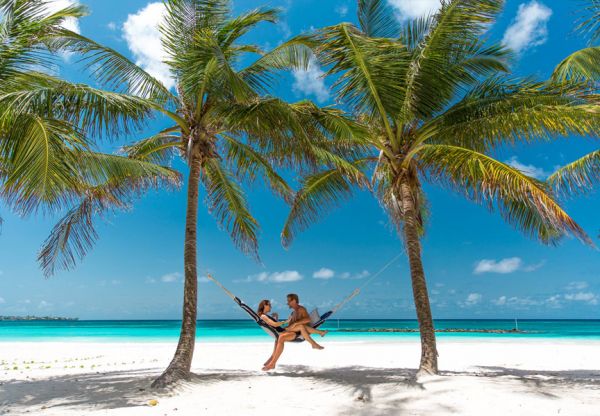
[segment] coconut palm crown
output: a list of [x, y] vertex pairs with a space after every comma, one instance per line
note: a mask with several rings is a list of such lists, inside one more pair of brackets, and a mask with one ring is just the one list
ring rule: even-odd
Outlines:
[[[84, 84], [71, 83], [52, 74], [60, 67], [61, 54], [70, 52], [63, 40], [78, 35], [64, 28], [66, 20], [79, 18], [88, 14], [84, 6], [76, 5], [57, 10], [50, 8], [50, 2], [42, 0], [0, 0], [0, 200], [17, 213], [25, 215], [41, 210], [49, 214], [68, 209], [70, 221], [63, 222], [61, 234], [56, 242], [60, 252], [50, 250], [43, 253], [43, 257], [53, 263], [56, 259], [64, 268], [73, 265], [76, 257], [88, 249], [87, 241], [97, 237], [90, 221], [93, 214], [101, 207], [105, 210], [126, 207], [134, 197], [149, 187], [178, 186], [179, 174], [173, 170], [150, 163], [98, 152], [93, 139], [129, 132], [140, 126], [151, 113], [152, 107], [142, 99], [124, 94], [96, 89]], [[80, 234], [79, 241], [72, 245], [63, 236]], [[45, 272], [50, 275], [54, 270], [50, 264], [44, 263]], [[81, 227], [77, 224], [88, 222], [91, 227]]]
[[498, 212], [504, 219], [527, 235], [552, 245], [564, 234], [572, 234], [588, 244], [591, 240], [555, 201], [547, 185], [492, 157], [491, 153], [498, 147], [523, 142], [544, 141], [556, 136], [589, 134], [598, 131], [599, 121], [592, 110], [597, 108], [597, 97], [587, 94], [582, 86], [514, 79], [508, 77], [510, 52], [500, 45], [486, 43], [481, 39], [502, 8], [502, 0], [442, 0], [440, 10], [433, 15], [399, 24], [385, 0], [360, 0], [358, 10], [359, 26], [343, 23], [317, 30], [313, 37], [317, 58], [335, 82], [333, 88], [337, 98], [369, 130], [365, 142], [371, 149], [360, 157], [306, 176], [295, 198], [282, 234], [284, 244], [289, 244], [296, 234], [323, 216], [324, 212], [348, 198], [357, 186], [372, 189], [403, 240], [409, 260], [415, 306], [420, 327], [422, 350], [419, 373], [436, 373], [438, 368], [435, 335], [421, 253], [421, 240], [427, 216], [427, 202], [423, 184], [451, 188], [466, 198]]
[[[294, 192], [276, 171], [277, 167], [309, 170], [322, 163], [343, 163], [343, 157], [354, 158], [362, 149], [355, 137], [363, 131], [357, 124], [346, 119], [343, 112], [332, 108], [319, 108], [308, 100], [290, 104], [268, 94], [279, 70], [291, 68], [305, 68], [311, 57], [311, 39], [301, 36], [284, 43], [266, 54], [256, 45], [242, 43], [241, 38], [259, 24], [276, 22], [279, 12], [273, 9], [259, 8], [235, 17], [231, 16], [231, 3], [226, 0], [170, 0], [165, 2], [165, 12], [160, 31], [167, 64], [176, 83], [176, 92], [170, 91], [157, 80], [118, 53], [81, 36], [70, 33], [54, 41], [83, 56], [90, 69], [99, 68], [94, 72], [99, 81], [119, 91], [154, 102], [153, 108], [171, 122], [166, 128], [123, 148], [126, 155], [133, 160], [166, 164], [174, 157], [181, 157], [189, 166], [184, 251], [184, 273], [185, 277], [182, 327], [179, 342], [173, 359], [166, 371], [153, 383], [154, 387], [161, 387], [189, 377], [195, 342], [197, 307], [197, 212], [200, 187], [204, 190], [205, 202], [219, 224], [228, 231], [234, 244], [244, 253], [257, 257], [259, 224], [251, 213], [242, 185], [251, 183], [260, 178], [271, 189], [287, 201], [291, 200]], [[61, 239], [50, 237], [47, 249], [52, 253]], [[72, 235], [72, 245], [80, 245], [78, 235]]]

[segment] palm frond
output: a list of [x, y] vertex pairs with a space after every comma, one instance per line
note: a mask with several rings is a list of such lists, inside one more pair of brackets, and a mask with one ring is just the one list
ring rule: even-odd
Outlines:
[[91, 75], [103, 85], [112, 90], [122, 91], [135, 96], [152, 99], [167, 105], [176, 101], [175, 97], [161, 82], [150, 75], [140, 67], [123, 55], [112, 49], [74, 32], [63, 29], [52, 36], [49, 41], [52, 47], [70, 51], [81, 56], [80, 60], [85, 64]]
[[146, 139], [140, 140], [130, 145], [124, 146], [121, 150], [127, 157], [135, 159], [163, 165], [169, 163], [173, 157], [177, 155], [176, 150], [178, 147], [181, 155], [184, 150], [182, 147], [182, 138], [168, 131], [159, 133]]
[[[364, 175], [358, 176], [348, 176], [345, 170], [337, 168], [332, 168], [315, 173], [302, 178], [299, 189], [292, 203], [290, 212], [286, 220], [281, 234], [282, 244], [287, 247], [299, 232], [304, 230], [313, 223], [319, 220], [330, 210], [337, 207], [344, 201], [350, 198], [355, 185], [367, 187], [369, 182]], [[355, 161], [356, 171], [360, 170], [365, 161]]]
[[311, 36], [299, 35], [287, 41], [268, 52], [239, 72], [240, 76], [251, 86], [258, 92], [265, 93], [271, 88], [277, 71], [293, 69], [306, 69], [313, 56], [312, 48], [316, 46]]
[[291, 201], [293, 191], [286, 182], [272, 167], [272, 163], [268, 160], [258, 151], [252, 148], [250, 145], [243, 143], [235, 138], [225, 134], [220, 134], [223, 137], [227, 163], [231, 168], [235, 176], [253, 183], [259, 175], [263, 176], [272, 190], [287, 202]]
[[577, 82], [587, 80], [597, 82], [600, 78], [600, 46], [592, 46], [575, 52], [563, 60], [555, 69], [552, 75], [553, 80], [557, 82], [564, 82], [568, 80]]
[[366, 36], [373, 37], [395, 38], [399, 36], [400, 28], [396, 17], [387, 0], [358, 0], [358, 18], [361, 29]]
[[504, 219], [527, 235], [549, 244], [554, 244], [562, 236], [570, 233], [588, 245], [594, 245], [585, 232], [560, 206], [553, 198], [551, 190], [546, 184], [530, 177], [519, 170], [474, 150], [448, 145], [424, 145], [418, 151], [416, 159], [427, 180], [448, 186], [472, 201], [485, 205], [490, 210], [496, 208]]
[[204, 162], [201, 178], [207, 192], [206, 198], [209, 209], [220, 225], [228, 231], [234, 244], [243, 252], [258, 257], [258, 223], [249, 211], [245, 195], [240, 186], [236, 183], [232, 174], [222, 166], [218, 159], [209, 159]]
[[587, 93], [587, 86], [575, 84], [556, 84], [527, 81], [506, 81], [501, 78], [492, 78], [474, 88], [461, 100], [438, 116], [422, 126], [423, 140], [427, 139], [431, 143], [443, 143], [466, 147], [480, 151], [485, 151], [503, 144], [513, 144], [519, 141], [528, 142], [572, 135], [584, 136], [599, 131], [600, 125], [597, 109], [598, 96]]
[[[398, 118], [404, 123], [416, 116], [422, 119], [429, 118], [449, 103], [460, 86], [473, 81], [468, 72], [456, 64], [463, 61], [473, 53], [473, 49], [479, 45], [481, 35], [501, 10], [503, 0], [449, 0], [442, 2], [442, 6], [426, 27], [428, 31], [422, 37], [420, 44], [413, 50], [410, 68], [406, 76], [406, 93], [401, 105]], [[497, 61], [507, 53], [502, 48], [497, 47], [494, 54], [489, 57]], [[446, 71], [449, 67], [455, 70]]]
[[567, 197], [584, 194], [592, 191], [592, 189], [600, 184], [600, 150], [596, 150], [575, 161], [560, 168], [549, 177], [548, 181], [558, 195]]
[[92, 136], [113, 135], [128, 133], [132, 130], [140, 127], [143, 119], [148, 118], [154, 107], [153, 103], [141, 98], [109, 91], [96, 89], [84, 84], [73, 84], [43, 73], [31, 72], [12, 77], [10, 81], [6, 82], [0, 90], [0, 106], [6, 111], [17, 113], [34, 114], [61, 119], [71, 123]]

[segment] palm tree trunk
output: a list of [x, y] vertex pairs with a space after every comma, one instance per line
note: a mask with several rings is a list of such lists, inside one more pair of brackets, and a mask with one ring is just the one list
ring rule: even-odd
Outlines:
[[421, 360], [417, 375], [432, 374], [438, 374], [436, 339], [425, 276], [421, 256], [421, 250], [417, 210], [415, 200], [415, 195], [409, 183], [402, 181], [400, 187], [402, 206], [404, 218], [404, 240], [409, 261], [414, 301], [418, 319], [421, 341]]
[[175, 354], [170, 364], [160, 377], [153, 382], [152, 387], [161, 388], [180, 380], [189, 378], [195, 343], [197, 312], [197, 217], [199, 186], [199, 179], [201, 167], [201, 158], [196, 147], [193, 147], [190, 157], [190, 173], [188, 181], [187, 208], [186, 219], [184, 253], [184, 268], [185, 276], [183, 310], [182, 322], [179, 340]]

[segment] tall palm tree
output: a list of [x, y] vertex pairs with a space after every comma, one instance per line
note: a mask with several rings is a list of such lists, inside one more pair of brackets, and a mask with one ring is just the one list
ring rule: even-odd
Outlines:
[[283, 244], [289, 244], [297, 233], [322, 216], [324, 211], [349, 197], [355, 185], [371, 188], [395, 225], [408, 255], [413, 294], [420, 331], [422, 351], [418, 374], [433, 374], [438, 372], [438, 354], [424, 268], [421, 257], [421, 238], [425, 229], [427, 205], [423, 182], [451, 188], [468, 199], [499, 211], [504, 219], [528, 235], [550, 244], [568, 232], [588, 243], [590, 239], [553, 199], [550, 189], [543, 183], [492, 157], [489, 153], [499, 146], [522, 141], [546, 140], [554, 135], [585, 134], [598, 131], [598, 119], [588, 111], [589, 101], [577, 88], [507, 78], [508, 67], [505, 62], [508, 52], [500, 45], [484, 46], [481, 37], [503, 7], [501, 0], [451, 0], [441, 2], [441, 9], [433, 15], [399, 25], [385, 0], [360, 0], [358, 10], [359, 26], [343, 23], [321, 29], [315, 33], [316, 53], [321, 63], [336, 80], [334, 87], [337, 97], [368, 129], [367, 143], [371, 151], [344, 164], [331, 163], [322, 170], [304, 177], [282, 233]]
[[[118, 53], [81, 36], [77, 40], [72, 33], [59, 41], [87, 57], [89, 66], [102, 69], [97, 72], [99, 80], [118, 89], [122, 88], [133, 94], [148, 97], [155, 102], [155, 108], [173, 124], [148, 138], [136, 142], [123, 149], [129, 158], [141, 161], [163, 163], [179, 155], [189, 166], [187, 184], [187, 205], [184, 248], [184, 293], [181, 331], [174, 357], [165, 371], [152, 385], [161, 387], [189, 377], [195, 344], [197, 309], [197, 214], [200, 184], [205, 189], [207, 206], [219, 224], [229, 232], [234, 243], [242, 252], [257, 257], [259, 224], [251, 214], [241, 184], [255, 181], [259, 176], [277, 194], [289, 201], [293, 191], [274, 168], [283, 167], [310, 168], [323, 159], [340, 159], [340, 155], [355, 155], [354, 135], [361, 130], [345, 118], [342, 112], [331, 108], [319, 108], [307, 100], [290, 104], [267, 94], [278, 70], [308, 65], [311, 55], [309, 39], [297, 37], [264, 54], [258, 46], [240, 43], [240, 38], [262, 22], [276, 22], [278, 11], [260, 7], [232, 18], [229, 0], [167, 0], [164, 20], [160, 26], [163, 47], [167, 55], [166, 61], [176, 82], [176, 94], [172, 93], [149, 75]], [[49, 239], [44, 251], [51, 254], [43, 263], [50, 268], [61, 249], [59, 242], [65, 240], [64, 230], [72, 228], [72, 220], [76, 222], [81, 230], [89, 230], [89, 224], [78, 215], [66, 217]], [[83, 231], [69, 236], [72, 247], [86, 246], [89, 242]], [[239, 62], [248, 54], [259, 57], [243, 68]], [[328, 138], [333, 134], [338, 139], [333, 144]]]
[[21, 214], [28, 214], [41, 209], [50, 212], [72, 207], [79, 200], [86, 199], [89, 206], [123, 206], [136, 194], [150, 186], [166, 183], [176, 184], [180, 178], [176, 172], [147, 162], [132, 160], [125, 157], [96, 152], [92, 138], [128, 131], [138, 126], [152, 111], [150, 104], [141, 99], [127, 95], [95, 89], [87, 85], [70, 83], [51, 74], [58, 66], [59, 54], [66, 51], [61, 43], [55, 40], [59, 37], [67, 37], [71, 32], [64, 28], [65, 20], [83, 17], [87, 12], [83, 6], [77, 5], [53, 11], [49, 7], [49, 2], [41, 0], [0, 0], [0, 201]]
[[[583, 36], [589, 35], [590, 46], [573, 53], [562, 61], [554, 70], [553, 77], [557, 82], [587, 82], [591, 91], [598, 91], [600, 83], [600, 46], [591, 44], [600, 40], [600, 0], [589, 0], [585, 11], [588, 15], [576, 29]], [[548, 178], [549, 182], [557, 192], [564, 196], [572, 196], [588, 192], [600, 183], [600, 149], [591, 152], [559, 169]], [[597, 108], [595, 113], [600, 117]]]

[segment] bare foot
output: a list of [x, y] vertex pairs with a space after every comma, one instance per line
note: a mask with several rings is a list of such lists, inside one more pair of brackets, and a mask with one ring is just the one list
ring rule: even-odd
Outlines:
[[327, 330], [325, 330], [321, 332], [320, 336], [322, 337], [326, 335], [329, 331]]
[[324, 349], [324, 347], [318, 344], [316, 344], [312, 346], [313, 349], [322, 350]]
[[265, 365], [262, 369], [262, 371], [269, 371], [274, 369], [275, 367], [275, 365], [271, 364], [269, 365]]

